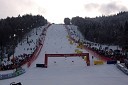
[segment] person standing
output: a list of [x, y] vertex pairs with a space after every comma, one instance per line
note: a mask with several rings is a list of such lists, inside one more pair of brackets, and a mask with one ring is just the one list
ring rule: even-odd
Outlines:
[[92, 60], [94, 57], [95, 56], [92, 56]]

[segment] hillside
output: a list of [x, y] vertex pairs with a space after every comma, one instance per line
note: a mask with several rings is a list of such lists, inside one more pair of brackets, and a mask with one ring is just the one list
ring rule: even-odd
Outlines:
[[74, 17], [71, 19], [71, 23], [79, 27], [79, 29], [85, 38], [91, 41], [104, 44], [114, 44], [119, 45], [123, 47], [123, 46], [127, 46], [128, 45], [128, 41], [126, 40], [128, 40], [126, 36], [128, 36], [128, 12], [121, 12], [119, 13], [114, 15], [106, 16], [102, 16], [94, 18], [90, 18], [86, 17], [85, 18], [79, 17]]
[[[128, 82], [128, 76], [123, 73], [114, 65], [108, 65], [105, 63], [102, 65], [95, 65], [93, 64], [93, 60], [97, 60], [97, 58], [92, 59], [91, 57], [92, 55], [95, 56], [95, 54], [91, 54], [91, 53], [84, 49], [82, 49], [83, 52], [88, 53], [89, 53], [91, 64], [90, 66], [87, 66], [85, 61], [80, 57], [62, 57], [58, 58], [54, 57], [49, 58], [48, 64], [48, 68], [38, 68], [37, 69], [36, 64], [42, 64], [44, 63], [44, 59], [46, 52], [47, 54], [50, 53], [74, 53], [77, 45], [77, 43], [74, 43], [71, 45], [67, 37], [66, 36], [68, 35], [67, 31], [63, 25], [58, 25], [54, 24], [49, 27], [47, 31], [43, 47], [38, 57], [29, 68], [25, 67], [26, 66], [22, 67], [27, 71], [23, 75], [13, 78], [5, 80], [0, 80], [0, 85], [8, 85], [12, 82], [20, 82], [24, 85], [37, 85], [35, 84], [42, 85], [84, 85], [126, 85]], [[39, 32], [40, 30], [36, 31]], [[34, 36], [33, 38], [35, 38]], [[80, 48], [79, 50], [81, 50]], [[75, 62], [72, 62], [73, 61]]]

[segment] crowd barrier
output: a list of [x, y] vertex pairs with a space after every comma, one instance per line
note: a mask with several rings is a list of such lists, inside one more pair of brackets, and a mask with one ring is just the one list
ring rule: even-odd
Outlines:
[[75, 49], [75, 52], [78, 53], [82, 53], [84, 52], [77, 49]]
[[73, 45], [73, 41], [70, 41], [70, 44]]
[[123, 72], [128, 75], [128, 70], [125, 66], [120, 63], [117, 63], [116, 65], [118, 69], [119, 69]]
[[109, 61], [113, 59], [103, 56], [105, 55], [100, 55], [100, 54], [90, 48], [86, 46], [84, 46], [84, 48], [93, 54], [94, 54], [94, 56], [98, 58], [103, 60], [104, 61]]
[[[41, 43], [38, 48], [36, 48], [35, 52], [34, 52], [32, 57], [29, 61], [27, 65], [28, 65], [29, 68], [35, 59], [36, 60], [43, 46], [45, 40], [45, 36], [44, 38], [41, 42]], [[50, 24], [45, 28], [46, 32], [50, 25], [51, 27], [51, 24]]]
[[6, 74], [0, 74], [0, 80], [6, 79], [13, 78], [25, 73], [25, 69], [20, 69], [12, 73]]
[[83, 49], [83, 45], [78, 45], [77, 48]]
[[41, 68], [45, 67], [45, 64], [36, 64], [36, 67], [41, 67]]
[[105, 63], [101, 60], [94, 60], [94, 65], [101, 65]]
[[32, 58], [28, 61], [28, 67], [31, 67], [29, 66], [33, 63], [34, 59], [35, 61], [38, 56], [42, 48], [42, 45], [40, 45], [35, 51], [33, 54]]
[[118, 62], [115, 60], [111, 60], [106, 62], [108, 63], [106, 64], [116, 64]]
[[68, 38], [69, 38], [69, 35], [65, 36]]
[[[95, 58], [96, 57], [103, 60], [103, 61], [107, 61], [112, 59], [107, 57], [106, 57], [97, 53], [98, 52], [92, 51], [94, 50], [90, 48], [85, 45], [81, 45], [83, 46], [77, 46], [77, 48], [81, 48], [82, 49], [83, 48], [87, 50], [93, 54], [95, 54]], [[66, 30], [67, 28], [68, 36], [69, 38], [76, 43], [80, 43], [74, 39], [74, 38], [70, 36], [70, 32], [68, 26], [65, 26]]]

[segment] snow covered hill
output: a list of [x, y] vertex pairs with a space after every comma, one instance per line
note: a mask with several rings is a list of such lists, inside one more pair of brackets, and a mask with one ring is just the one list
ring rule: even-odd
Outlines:
[[[48, 68], [38, 68], [37, 69], [36, 64], [43, 64], [44, 62], [44, 58], [46, 53], [57, 53], [55, 54], [62, 53], [75, 53], [75, 48], [76, 50], [77, 43], [74, 43], [72, 46], [68, 40], [68, 38], [66, 37], [68, 34], [64, 26], [62, 25], [58, 25], [54, 24], [49, 27], [47, 31], [46, 36], [43, 47], [38, 57], [33, 63], [30, 68], [26, 68], [26, 73], [20, 76], [13, 78], [4, 80], [0, 80], [0, 85], [8, 85], [12, 82], [20, 82], [24, 85], [127, 85], [128, 83], [128, 76], [123, 73], [114, 65], [106, 65], [108, 64], [100, 65], [93, 65], [93, 60], [97, 60], [95, 59], [97, 58], [91, 59], [91, 56], [95, 54], [89, 54], [90, 56], [91, 61], [91, 65], [90, 66], [86, 66], [86, 62], [80, 57], [70, 57], [64, 58], [66, 57], [58, 58], [54, 58], [56, 57], [49, 58], [48, 64]], [[87, 52], [89, 52], [85, 50], [81, 50], [86, 53]]]

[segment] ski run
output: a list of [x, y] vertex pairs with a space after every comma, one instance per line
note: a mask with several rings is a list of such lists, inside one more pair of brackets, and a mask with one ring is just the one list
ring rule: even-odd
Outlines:
[[[12, 78], [8, 79], [0, 80], [0, 85], [10, 85], [11, 82], [21, 82], [22, 84], [23, 85], [127, 85], [128, 83], [128, 76], [121, 71], [115, 66], [117, 65], [110, 64], [109, 66], [105, 61], [103, 65], [94, 65], [94, 60], [99, 60], [96, 56], [96, 55], [91, 53], [87, 50], [85, 49], [81, 49], [77, 48], [77, 45], [79, 44], [75, 43], [71, 44], [69, 39], [67, 30], [64, 25], [54, 24], [53, 24], [49, 27], [48, 27], [42, 49], [41, 50], [37, 58], [30, 66], [28, 69], [27, 64], [22, 67], [23, 68], [24, 68], [26, 72], [23, 74], [19, 76]], [[84, 53], [89, 53], [90, 61], [90, 66], [87, 66], [85, 60], [78, 56], [79, 57], [50, 57], [48, 61], [48, 67], [46, 68], [40, 68], [36, 67], [36, 64], [44, 64], [45, 53], [46, 54], [70, 54], [75, 53], [75, 50], [77, 49], [83, 52]], [[29, 44], [28, 46], [25, 42], [26, 42], [25, 40], [23, 44], [22, 42], [22, 46], [21, 43], [19, 43], [15, 53], [16, 56], [21, 54], [24, 53], [29, 53], [33, 52], [25, 49], [23, 49], [29, 47]], [[41, 29], [42, 31], [45, 26], [41, 26], [43, 27], [40, 27], [36, 30], [38, 34], [39, 35], [35, 35], [34, 33], [35, 29], [27, 35], [30, 35], [31, 37], [30, 36], [29, 40], [33, 40], [33, 42], [30, 46], [33, 47], [34, 47], [35, 44], [34, 43], [38, 38], [41, 33]], [[3, 74], [13, 72], [12, 70], [8, 71], [6, 71], [2, 72], [1, 70], [0, 74]], [[72, 26], [68, 26], [68, 27], [77, 31], [76, 26], [70, 25]], [[71, 36], [76, 39], [79, 37], [77, 37], [73, 35]], [[82, 36], [78, 32], [80, 38], [82, 38]], [[117, 47], [111, 47], [114, 49]], [[91, 57], [94, 56], [94, 58]]]

